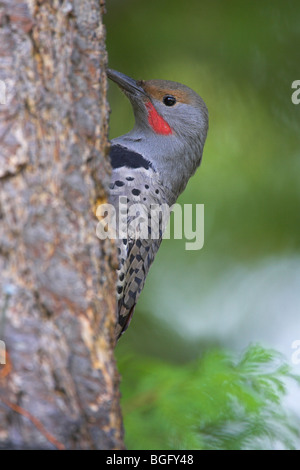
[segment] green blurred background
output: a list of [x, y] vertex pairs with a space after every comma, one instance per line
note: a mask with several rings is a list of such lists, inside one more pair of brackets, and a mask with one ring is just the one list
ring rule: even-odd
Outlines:
[[[150, 0], [107, 0], [105, 19], [109, 66], [138, 79], [160, 78], [178, 81], [191, 87], [203, 97], [209, 110], [210, 126], [201, 166], [180, 198], [179, 203], [203, 203], [205, 207], [205, 244], [201, 251], [185, 251], [185, 240], [164, 240], [148, 278], [130, 327], [119, 343], [117, 353], [124, 382], [130, 368], [141, 357], [154, 358], [183, 367], [215, 348], [239, 352], [254, 342], [283, 352], [288, 363], [299, 373], [300, 365], [292, 365], [292, 342], [300, 338], [300, 183], [300, 107], [291, 103], [292, 82], [300, 78], [299, 42], [300, 38], [300, 3], [295, 1], [249, 1]], [[109, 83], [109, 99], [112, 111], [110, 122], [110, 138], [126, 133], [134, 125], [131, 105], [115, 85]], [[299, 390], [289, 388], [289, 405], [300, 414]], [[131, 447], [135, 441], [133, 426], [129, 439]], [[162, 438], [161, 448], [167, 445]]]

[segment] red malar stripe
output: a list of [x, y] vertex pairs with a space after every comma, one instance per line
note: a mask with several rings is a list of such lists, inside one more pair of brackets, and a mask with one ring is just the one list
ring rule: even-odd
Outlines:
[[172, 130], [170, 126], [169, 125], [156, 110], [152, 103], [149, 100], [147, 103], [146, 101], [146, 106], [148, 113], [148, 121], [150, 125], [155, 132], [159, 134], [166, 135], [172, 134]]

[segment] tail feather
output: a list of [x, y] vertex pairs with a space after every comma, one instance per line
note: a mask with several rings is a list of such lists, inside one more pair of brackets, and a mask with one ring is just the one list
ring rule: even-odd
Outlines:
[[121, 336], [127, 329], [128, 328], [132, 318], [135, 308], [136, 304], [133, 305], [129, 311], [125, 307], [122, 302], [122, 299], [119, 300], [118, 311], [118, 321], [116, 327], [116, 336], [118, 341]]

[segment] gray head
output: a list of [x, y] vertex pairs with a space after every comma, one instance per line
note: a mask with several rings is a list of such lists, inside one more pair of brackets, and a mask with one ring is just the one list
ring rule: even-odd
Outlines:
[[135, 117], [135, 126], [131, 132], [113, 141], [140, 153], [151, 162], [153, 166], [159, 173], [162, 183], [170, 189], [177, 197], [185, 187], [189, 179], [201, 163], [202, 154], [208, 128], [208, 113], [206, 105], [200, 96], [188, 87], [176, 82], [161, 80], [137, 81], [121, 73], [109, 69], [107, 73], [109, 78], [116, 82], [128, 97], [132, 105]]

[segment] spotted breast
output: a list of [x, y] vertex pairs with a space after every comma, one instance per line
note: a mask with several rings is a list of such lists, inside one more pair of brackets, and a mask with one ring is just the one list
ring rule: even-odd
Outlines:
[[127, 329], [133, 314], [137, 301], [142, 290], [150, 267], [161, 242], [163, 233], [163, 224], [167, 221], [170, 195], [168, 191], [162, 187], [157, 173], [151, 164], [139, 154], [119, 145], [112, 145], [110, 153], [111, 164], [113, 169], [110, 187], [110, 201], [116, 209], [117, 231], [117, 237], [116, 241], [118, 249], [119, 263], [117, 287], [118, 309], [118, 321], [116, 329], [117, 338]]

